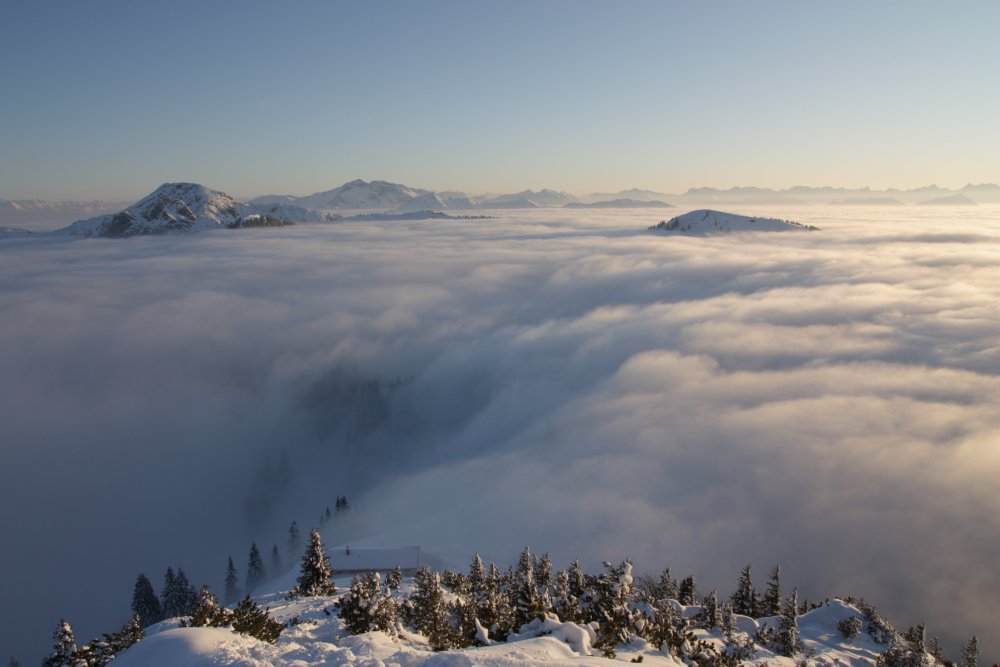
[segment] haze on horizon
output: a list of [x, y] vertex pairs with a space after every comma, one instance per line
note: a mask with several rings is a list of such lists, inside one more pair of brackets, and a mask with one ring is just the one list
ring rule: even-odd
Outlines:
[[461, 190], [474, 194], [548, 187], [581, 194], [639, 187], [675, 194], [697, 186], [757, 186], [912, 187], [1000, 181], [1000, 88], [1000, 52], [994, 40], [1000, 5], [989, 0], [952, 4], [924, 2], [749, 3], [443, 2], [247, 3], [16, 2], [3, 6], [8, 32], [0, 46], [0, 70], [7, 89], [0, 110], [0, 198], [135, 200], [165, 181], [197, 181], [240, 197], [274, 193], [303, 195], [331, 188], [353, 178], [382, 179], [434, 190]]

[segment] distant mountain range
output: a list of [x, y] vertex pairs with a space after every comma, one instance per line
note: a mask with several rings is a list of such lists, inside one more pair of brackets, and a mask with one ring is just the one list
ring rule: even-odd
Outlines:
[[78, 220], [67, 228], [53, 233], [71, 235], [124, 236], [250, 224], [250, 216], [259, 216], [258, 225], [277, 221], [298, 222], [330, 220], [336, 217], [331, 211], [377, 212], [398, 214], [491, 209], [531, 209], [545, 207], [590, 208], [645, 208], [678, 206], [694, 208], [717, 205], [794, 205], [893, 206], [907, 205], [968, 206], [980, 203], [1000, 203], [1000, 185], [989, 183], [967, 185], [959, 190], [950, 190], [933, 185], [909, 190], [796, 186], [778, 190], [758, 187], [692, 188], [682, 194], [671, 195], [648, 190], [632, 189], [614, 193], [596, 193], [580, 197], [553, 189], [528, 190], [507, 194], [475, 196], [453, 191], [437, 192], [384, 181], [354, 180], [332, 189], [306, 196], [266, 195], [243, 203], [221, 192], [190, 183], [167, 183], [132, 206], [100, 201], [47, 202], [36, 200], [0, 200], [0, 238], [24, 235], [34, 228]]

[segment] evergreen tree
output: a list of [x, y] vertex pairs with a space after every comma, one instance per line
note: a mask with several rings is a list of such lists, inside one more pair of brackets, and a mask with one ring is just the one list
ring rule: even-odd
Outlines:
[[76, 661], [74, 657], [77, 651], [73, 630], [67, 619], [63, 618], [59, 622], [53, 635], [54, 643], [53, 651], [43, 663], [44, 667], [75, 667]]
[[172, 618], [183, 615], [184, 599], [183, 592], [180, 590], [176, 576], [172, 567], [168, 566], [164, 576], [164, 582], [160, 596], [162, 612], [164, 618]]
[[551, 559], [548, 553], [544, 553], [539, 559], [535, 559], [533, 563], [536, 586], [539, 592], [543, 593], [552, 587], [552, 564]]
[[688, 576], [680, 582], [678, 593], [678, 602], [685, 606], [697, 604], [697, 584], [694, 576]]
[[515, 629], [542, 615], [541, 595], [539, 593], [534, 572], [534, 560], [529, 550], [526, 546], [520, 556], [518, 564], [514, 574], [514, 579], [511, 602], [515, 612]]
[[255, 542], [251, 546], [248, 557], [248, 561], [246, 579], [246, 589], [247, 593], [251, 593], [255, 591], [263, 584], [267, 577], [266, 569], [260, 552]]
[[193, 627], [226, 627], [232, 622], [232, 612], [220, 605], [215, 597], [209, 590], [208, 586], [203, 586], [192, 611], [189, 625]]
[[189, 581], [182, 568], [179, 567], [176, 576], [176, 587], [178, 598], [178, 610], [177, 616], [185, 616], [190, 614], [194, 607], [197, 600], [197, 593], [194, 587]]
[[226, 605], [231, 605], [236, 603], [240, 596], [238, 584], [238, 575], [231, 556], [228, 559], [224, 583], [224, 600]]
[[780, 592], [780, 566], [775, 565], [770, 575], [767, 588], [763, 597], [761, 604], [761, 608], [758, 613], [762, 617], [777, 616], [780, 612], [781, 593]]
[[283, 563], [277, 544], [273, 544], [271, 552], [271, 560], [270, 571], [272, 576], [277, 576], [284, 571]]
[[8, 667], [21, 667], [19, 662], [15, 657], [11, 656], [10, 658]]
[[328, 558], [325, 553], [320, 534], [317, 530], [313, 529], [310, 535], [310, 542], [302, 556], [300, 574], [297, 581], [297, 585], [291, 594], [299, 596], [324, 596], [333, 595], [336, 590], [331, 580], [332, 572]]
[[679, 593], [678, 582], [672, 575], [669, 566], [661, 574], [656, 591], [656, 599], [678, 599]]
[[629, 642], [636, 625], [636, 617], [631, 610], [630, 601], [633, 591], [632, 563], [627, 560], [615, 567], [609, 562], [604, 563], [606, 572], [599, 576], [596, 582], [595, 601], [593, 611], [599, 624], [598, 638], [594, 646], [601, 649], [605, 657], [611, 658], [615, 657], [615, 647], [619, 644]]
[[555, 580], [553, 596], [553, 611], [559, 618], [562, 622], [578, 622], [579, 618], [578, 611], [579, 600], [572, 593], [569, 574], [567, 571], [561, 570], [555, 575]]
[[131, 607], [132, 611], [139, 617], [142, 627], [147, 627], [161, 620], [163, 615], [160, 603], [149, 580], [143, 573], [137, 577], [133, 593]]
[[978, 667], [978, 662], [980, 655], [977, 637], [973, 635], [963, 648], [961, 654], [961, 667]]
[[786, 600], [780, 618], [778, 631], [775, 640], [776, 652], [787, 657], [794, 657], [802, 647], [797, 624], [798, 608], [798, 598], [797, 589], [793, 589]]
[[288, 531], [287, 543], [287, 551], [289, 559], [293, 562], [300, 552], [301, 544], [301, 538], [297, 522], [292, 521]]
[[367, 572], [355, 576], [349, 593], [341, 601], [340, 615], [349, 631], [354, 634], [381, 630], [392, 636], [396, 634], [397, 605], [388, 590], [382, 590], [379, 573]]
[[426, 636], [431, 647], [435, 651], [446, 650], [452, 646], [451, 627], [449, 623], [448, 611], [444, 599], [444, 592], [441, 586], [440, 575], [425, 566], [419, 569], [414, 579], [414, 591], [410, 599], [412, 604], [414, 628], [420, 633]]
[[711, 630], [719, 626], [720, 622], [720, 616], [718, 596], [716, 591], [712, 590], [704, 599], [702, 603], [702, 610], [699, 616], [699, 619], [703, 628]]
[[272, 644], [276, 642], [284, 626], [281, 622], [270, 617], [268, 609], [261, 610], [247, 595], [237, 606], [232, 613], [232, 627], [237, 632], [255, 637], [260, 640]]
[[751, 567], [748, 563], [742, 570], [738, 582], [737, 588], [730, 598], [735, 613], [741, 615], [752, 617], [756, 616], [757, 598], [756, 589], [753, 583], [751, 575]]
[[401, 569], [398, 565], [386, 574], [386, 585], [389, 589], [398, 591], [401, 585], [403, 577]]
[[731, 603], [727, 601], [720, 605], [719, 614], [719, 627], [725, 638], [731, 639], [736, 631], [736, 623], [735, 614]]
[[935, 636], [930, 641], [928, 650], [932, 657], [935, 665], [942, 663], [942, 654], [939, 639]]

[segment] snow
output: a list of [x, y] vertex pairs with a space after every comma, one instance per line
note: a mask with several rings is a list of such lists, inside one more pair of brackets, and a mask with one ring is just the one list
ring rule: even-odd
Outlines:
[[778, 219], [748, 216], [709, 209], [698, 209], [655, 225], [650, 229], [686, 235], [718, 235], [739, 232], [816, 231], [815, 227]]

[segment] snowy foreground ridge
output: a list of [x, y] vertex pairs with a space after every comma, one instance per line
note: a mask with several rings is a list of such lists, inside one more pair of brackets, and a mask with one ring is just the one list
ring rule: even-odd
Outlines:
[[651, 226], [651, 230], [671, 232], [689, 235], [711, 235], [761, 231], [771, 232], [784, 231], [818, 231], [816, 227], [795, 222], [770, 218], [754, 217], [708, 209], [698, 209]]
[[[258, 604], [269, 607], [272, 616], [287, 626], [274, 645], [223, 628], [203, 627], [179, 627], [178, 619], [166, 620], [147, 629], [145, 638], [118, 657], [113, 663], [121, 667], [194, 666], [208, 665], [301, 667], [327, 665], [487, 665], [495, 667], [538, 664], [557, 665], [609, 664], [593, 646], [596, 635], [593, 626], [564, 623], [551, 614], [545, 619], [535, 619], [505, 641], [482, 646], [436, 652], [431, 650], [427, 638], [403, 629], [396, 638], [380, 631], [351, 635], [338, 615], [340, 595], [289, 600], [283, 593], [256, 597]], [[862, 629], [853, 639], [845, 639], [837, 624], [862, 615], [858, 608], [835, 599], [797, 617], [802, 650], [796, 658], [783, 657], [759, 646], [751, 655], [718, 665], [767, 664], [777, 667], [794, 667], [807, 657], [809, 665], [838, 667], [875, 665], [877, 657], [889, 648]], [[682, 666], [707, 663], [695, 656], [681, 657], [634, 636], [629, 642], [618, 646], [616, 661]], [[779, 618], [754, 619], [736, 615], [735, 641], [746, 640], [766, 626], [777, 632]], [[723, 650], [726, 643], [722, 630], [692, 629], [694, 636]], [[685, 606], [673, 601], [669, 602], [680, 616], [694, 620], [702, 613], [702, 606]], [[402, 594], [412, 593], [412, 583], [404, 580]], [[337, 580], [339, 591], [350, 585], [346, 580]]]

